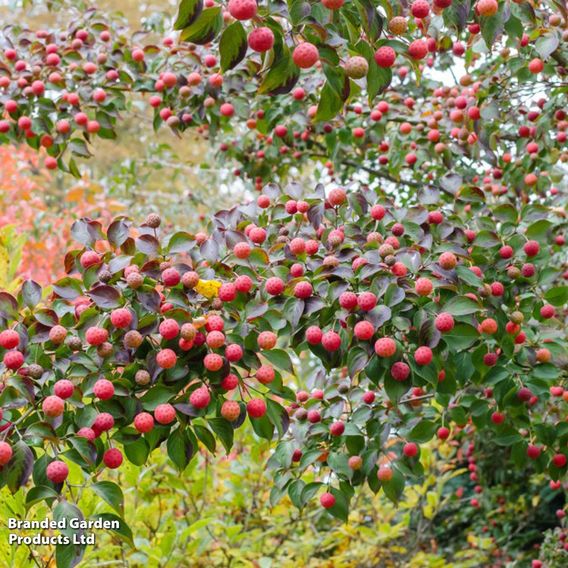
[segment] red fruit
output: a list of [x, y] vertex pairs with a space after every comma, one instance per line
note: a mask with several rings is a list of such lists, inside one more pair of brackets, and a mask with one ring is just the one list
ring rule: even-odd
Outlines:
[[402, 362], [395, 362], [392, 366], [390, 371], [393, 379], [397, 381], [404, 381], [409, 377], [410, 373], [410, 367], [406, 363]]
[[150, 413], [144, 412], [140, 412], [134, 419], [134, 426], [137, 431], [141, 433], [147, 433], [151, 431], [154, 427], [154, 419]]
[[368, 404], [372, 404], [375, 400], [375, 393], [371, 391], [368, 391], [364, 393], [362, 398], [365, 403]]
[[498, 359], [498, 355], [495, 353], [490, 353], [484, 354], [483, 361], [485, 365], [490, 367], [495, 365], [496, 364]]
[[291, 253], [297, 256], [303, 254], [305, 251], [305, 243], [304, 239], [300, 238], [295, 238], [290, 242], [289, 246]]
[[440, 265], [443, 269], [448, 270], [455, 268], [457, 264], [457, 258], [453, 253], [449, 252], [445, 252], [440, 255], [439, 260]]
[[498, 329], [498, 325], [496, 321], [491, 318], [487, 318], [481, 322], [480, 327], [481, 332], [487, 334], [491, 335], [496, 333]]
[[306, 331], [306, 339], [309, 344], [314, 345], [321, 343], [322, 338], [323, 334], [322, 330], [317, 326], [310, 326]]
[[267, 27], [260, 27], [254, 29], [248, 36], [248, 43], [249, 47], [255, 51], [260, 53], [265, 52], [269, 50], [273, 47], [274, 43], [274, 35], [271, 29]]
[[330, 434], [334, 436], [340, 436], [344, 433], [345, 429], [345, 424], [341, 421], [337, 421], [333, 423], [332, 423], [330, 427]]
[[160, 424], [165, 425], [169, 424], [174, 421], [176, 417], [176, 413], [175, 409], [171, 404], [167, 403], [162, 403], [157, 406], [154, 411], [154, 416], [156, 421]]
[[378, 470], [377, 473], [377, 478], [382, 482], [387, 482], [391, 480], [393, 476], [393, 472], [390, 466], [381, 465]]
[[296, 65], [302, 69], [306, 69], [311, 67], [316, 64], [319, 59], [319, 55], [318, 50], [316, 46], [308, 42], [302, 42], [294, 49], [293, 54], [293, 60]]
[[235, 421], [239, 418], [241, 410], [239, 403], [235, 401], [231, 401], [227, 400], [222, 404], [221, 411], [221, 416], [227, 420], [231, 422]]
[[423, 366], [430, 364], [432, 360], [433, 356], [432, 350], [426, 346], [421, 346], [416, 350], [414, 354], [414, 358], [417, 364]]
[[356, 471], [362, 468], [363, 462], [362, 458], [359, 456], [351, 456], [348, 460], [348, 464], [349, 468], [355, 471]]
[[294, 288], [294, 296], [301, 299], [307, 299], [312, 295], [313, 291], [312, 285], [309, 282], [303, 281], [297, 283]]
[[444, 219], [443, 214], [439, 211], [433, 211], [428, 214], [428, 222], [431, 224], [440, 224], [442, 223]]
[[71, 381], [66, 379], [58, 380], [54, 385], [53, 391], [56, 396], [64, 400], [71, 397], [74, 392], [74, 385]]
[[313, 424], [318, 423], [320, 422], [322, 417], [321, 416], [320, 412], [316, 410], [310, 410], [307, 415], [308, 421]]
[[107, 431], [111, 429], [114, 425], [115, 421], [112, 415], [108, 413], [100, 413], [96, 418], [91, 427], [97, 437], [102, 432]]
[[115, 391], [114, 386], [112, 382], [106, 379], [100, 379], [93, 385], [93, 394], [101, 400], [107, 400], [113, 397]]
[[238, 258], [244, 259], [249, 257], [251, 252], [250, 244], [243, 242], [240, 243], [237, 243], [233, 248], [233, 254]]
[[558, 453], [560, 454], [555, 454], [552, 459], [552, 462], [556, 468], [562, 468], [566, 466], [568, 460], [567, 459], [566, 455], [562, 454]]
[[225, 355], [226, 359], [230, 362], [237, 362], [242, 359], [243, 355], [243, 350], [241, 346], [237, 344], [228, 344], [225, 350]]
[[66, 463], [62, 461], [56, 460], [53, 461], [47, 466], [46, 471], [47, 478], [52, 482], [57, 484], [62, 483], [67, 479], [69, 473], [69, 469]]
[[346, 202], [347, 196], [345, 190], [341, 188], [334, 188], [329, 192], [328, 199], [329, 203], [333, 206], [339, 206]]
[[374, 58], [378, 66], [384, 68], [388, 68], [392, 67], [396, 59], [396, 53], [392, 47], [388, 46], [382, 46], [374, 53]]
[[320, 497], [320, 504], [321, 504], [323, 508], [328, 509], [334, 506], [336, 502], [336, 499], [332, 493], [326, 492], [327, 493], [323, 493]]
[[495, 282], [490, 285], [492, 295], [498, 297], [503, 296], [505, 291], [505, 289], [502, 283], [498, 282]]
[[222, 331], [224, 328], [224, 322], [222, 318], [216, 315], [212, 315], [207, 318], [206, 329], [208, 331]]
[[261, 244], [266, 240], [267, 236], [266, 230], [262, 228], [256, 227], [251, 229], [248, 235], [252, 242], [256, 244]]
[[489, 17], [495, 15], [498, 10], [498, 4], [497, 0], [477, 0], [479, 1], [475, 4], [475, 8], [480, 15], [485, 17]]
[[430, 10], [430, 6], [426, 0], [415, 0], [411, 6], [411, 12], [414, 17], [421, 19], [426, 18], [429, 14]]
[[540, 314], [542, 318], [548, 319], [554, 317], [556, 312], [555, 313], [555, 309], [552, 305], [548, 304], [545, 304], [540, 310]]
[[437, 431], [437, 435], [440, 440], [445, 440], [449, 437], [450, 433], [450, 430], [446, 427], [440, 427]]
[[493, 423], [498, 425], [502, 424], [505, 420], [505, 416], [503, 413], [495, 411], [497, 412], [492, 412], [491, 419]]
[[99, 264], [101, 261], [100, 255], [94, 251], [85, 251], [80, 258], [80, 263], [82, 267], [86, 269], [92, 266]]
[[249, 276], [245, 275], [241, 275], [235, 279], [234, 285], [237, 292], [244, 293], [248, 293], [252, 288], [253, 282]]
[[336, 10], [340, 9], [343, 5], [345, 0], [322, 0], [322, 4], [328, 9], [332, 10]]
[[376, 295], [370, 292], [364, 292], [358, 295], [357, 301], [359, 308], [364, 311], [371, 311], [375, 307], [377, 303], [377, 299]]
[[431, 293], [433, 289], [433, 285], [431, 281], [427, 278], [421, 277], [416, 280], [415, 285], [415, 289], [417, 294], [421, 296], [426, 296]]
[[12, 349], [18, 347], [20, 340], [19, 334], [13, 330], [9, 329], [1, 332], [0, 335], [0, 347], [7, 349]]
[[541, 453], [541, 448], [537, 446], [530, 444], [527, 448], [527, 456], [531, 459], [538, 459]]
[[395, 355], [397, 349], [396, 344], [394, 340], [390, 338], [379, 338], [375, 343], [374, 347], [375, 351], [378, 356], [383, 358], [387, 358], [391, 357]]
[[186, 271], [182, 276], [181, 280], [184, 287], [189, 288], [194, 288], [198, 284], [199, 280], [199, 274], [194, 271]]
[[412, 41], [408, 48], [408, 53], [413, 59], [418, 60], [423, 59], [427, 55], [428, 51], [428, 45], [426, 41], [420, 39]]
[[371, 216], [374, 220], [378, 220], [379, 221], [383, 219], [385, 215], [386, 211], [384, 207], [380, 205], [376, 204], [378, 205], [374, 205], [371, 209]]
[[127, 328], [131, 325], [133, 318], [132, 313], [126, 308], [120, 308], [112, 311], [110, 317], [111, 322], [114, 327], [119, 328]]
[[256, 377], [258, 381], [262, 384], [268, 384], [272, 382], [275, 378], [275, 372], [273, 368], [269, 365], [262, 365], [257, 369], [256, 373]]
[[235, 389], [238, 385], [239, 380], [237, 376], [233, 374], [230, 374], [223, 378], [221, 382], [221, 386], [224, 390], [229, 391]]
[[25, 360], [24, 356], [20, 351], [12, 350], [5, 353], [3, 358], [3, 362], [6, 367], [11, 370], [16, 370], [23, 366]]
[[193, 391], [189, 397], [189, 401], [191, 405], [198, 409], [202, 409], [207, 407], [211, 401], [211, 397], [208, 389], [206, 386], [202, 386]]
[[214, 372], [218, 371], [222, 368], [224, 363], [223, 359], [219, 354], [210, 353], [205, 356], [203, 361], [205, 368], [209, 371]]
[[167, 340], [174, 339], [179, 334], [180, 328], [178, 323], [176, 320], [169, 318], [171, 319], [166, 319], [162, 321], [159, 327], [159, 332], [162, 337]]
[[284, 283], [280, 278], [276, 277], [272, 277], [267, 280], [265, 285], [265, 289], [267, 293], [273, 296], [277, 296], [283, 293], [285, 287]]
[[230, 117], [234, 115], [234, 106], [229, 103], [225, 103], [220, 106], [220, 112], [222, 116]]
[[371, 339], [373, 335], [375, 330], [373, 325], [367, 321], [360, 321], [355, 325], [354, 329], [354, 333], [357, 339], [364, 341]]
[[163, 282], [165, 286], [172, 287], [178, 285], [181, 280], [181, 277], [178, 271], [174, 268], [167, 268], [162, 272], [161, 277]]
[[256, 15], [257, 11], [257, 4], [255, 0], [229, 0], [228, 7], [229, 12], [235, 19], [243, 21], [252, 19]]
[[454, 328], [454, 320], [452, 315], [446, 312], [442, 312], [436, 317], [435, 322], [435, 326], [437, 330], [443, 333], [450, 331]]
[[158, 352], [156, 356], [156, 362], [158, 366], [164, 369], [168, 369], [172, 368], [176, 365], [177, 359], [177, 355], [173, 350], [168, 348], [169, 349], [164, 349]]
[[339, 299], [339, 303], [342, 308], [351, 311], [357, 306], [358, 302], [357, 295], [352, 292], [345, 292], [340, 295]]
[[109, 335], [107, 330], [103, 328], [94, 326], [87, 329], [85, 336], [86, 340], [88, 344], [94, 346], [98, 346], [104, 343], [108, 340]]
[[64, 401], [60, 397], [52, 395], [45, 398], [42, 404], [42, 409], [45, 415], [49, 417], [57, 417], [63, 414], [65, 405]]
[[218, 298], [224, 302], [231, 302], [236, 299], [237, 291], [235, 285], [231, 283], [222, 284], [218, 291]]
[[103, 457], [103, 461], [106, 466], [111, 469], [117, 469], [121, 465], [123, 461], [123, 457], [121, 452], [116, 448], [111, 448], [104, 453]]
[[260, 418], [264, 416], [266, 412], [266, 402], [262, 399], [251, 399], [247, 404], [247, 409], [248, 415], [252, 418]]
[[414, 457], [416, 456], [418, 452], [418, 448], [417, 444], [410, 442], [406, 443], [403, 447], [403, 452], [406, 457]]
[[4, 466], [11, 460], [13, 453], [12, 447], [6, 442], [0, 440], [0, 466]]
[[533, 240], [530, 240], [525, 243], [523, 249], [525, 253], [528, 257], [533, 257], [537, 255], [539, 253], [540, 247], [538, 242]]
[[323, 334], [321, 343], [324, 348], [328, 351], [333, 352], [338, 350], [341, 346], [341, 339], [338, 333], [333, 331], [329, 331]]

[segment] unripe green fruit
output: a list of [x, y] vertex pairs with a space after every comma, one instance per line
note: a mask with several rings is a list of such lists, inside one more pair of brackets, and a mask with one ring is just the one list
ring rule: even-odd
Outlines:
[[520, 277], [521, 273], [520, 269], [514, 266], [512, 266], [507, 269], [507, 273], [508, 277], [514, 280], [515, 280]]
[[524, 316], [521, 312], [517, 311], [515, 311], [510, 314], [510, 319], [513, 323], [518, 324], [522, 323], [524, 320]]
[[356, 79], [360, 79], [366, 76], [368, 72], [369, 68], [368, 62], [364, 57], [360, 56], [353, 56], [348, 59], [345, 63], [344, 67], [346, 75], [351, 78]]

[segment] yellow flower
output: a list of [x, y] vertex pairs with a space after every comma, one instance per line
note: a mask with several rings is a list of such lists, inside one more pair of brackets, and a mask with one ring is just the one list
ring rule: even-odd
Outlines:
[[213, 298], [218, 296], [218, 291], [222, 284], [220, 281], [214, 280], [202, 280], [200, 279], [194, 289], [200, 294], [208, 298]]

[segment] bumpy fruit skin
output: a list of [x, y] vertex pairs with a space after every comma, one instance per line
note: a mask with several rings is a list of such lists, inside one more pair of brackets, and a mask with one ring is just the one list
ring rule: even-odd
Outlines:
[[237, 291], [235, 285], [231, 283], [226, 283], [221, 285], [219, 289], [218, 294], [219, 299], [225, 302], [231, 302], [235, 299], [237, 295]]
[[234, 389], [238, 386], [239, 380], [237, 376], [233, 374], [228, 374], [221, 382], [221, 386], [224, 390], [229, 391]]
[[233, 249], [233, 253], [237, 258], [241, 259], [245, 259], [249, 257], [251, 253], [251, 248], [249, 244], [245, 242], [240, 242], [235, 245]]
[[231, 16], [238, 20], [243, 21], [250, 20], [256, 15], [257, 11], [257, 4], [255, 0], [229, 0], [228, 7], [229, 12]]
[[101, 400], [108, 400], [114, 396], [115, 391], [114, 386], [112, 382], [106, 379], [100, 379], [93, 385], [93, 392], [95, 396]]
[[54, 395], [64, 400], [71, 397], [74, 392], [74, 385], [71, 381], [66, 379], [58, 380], [54, 385]]
[[342, 188], [335, 188], [330, 191], [328, 195], [328, 199], [329, 203], [333, 206], [339, 206], [345, 203], [347, 199], [346, 191]]
[[432, 351], [429, 347], [425, 346], [420, 346], [415, 352], [414, 357], [417, 364], [423, 366], [430, 364], [432, 360], [433, 355]]
[[182, 276], [182, 283], [184, 287], [189, 288], [194, 288], [198, 284], [199, 280], [199, 274], [194, 271], [186, 271]]
[[169, 318], [161, 322], [159, 326], [159, 332], [162, 337], [167, 340], [175, 339], [179, 333], [180, 329], [179, 325], [176, 320]]
[[299, 282], [295, 285], [294, 290], [294, 296], [301, 299], [307, 299], [312, 295], [313, 291], [312, 285], [308, 282], [302, 281], [304, 282]]
[[16, 331], [8, 329], [1, 332], [0, 335], [0, 347], [7, 349], [12, 349], [18, 347], [20, 340], [19, 335]]
[[121, 452], [116, 448], [111, 448], [104, 453], [103, 457], [103, 461], [106, 466], [110, 469], [117, 469], [121, 465], [123, 461], [123, 457]]
[[159, 366], [164, 369], [168, 369], [172, 368], [176, 365], [177, 359], [177, 355], [173, 350], [169, 349], [163, 349], [157, 353], [156, 357], [156, 361]]
[[207, 407], [211, 401], [211, 397], [209, 391], [206, 386], [202, 386], [193, 391], [189, 397], [189, 401], [191, 405], [198, 409], [202, 409]]
[[396, 59], [396, 53], [392, 47], [388, 46], [382, 46], [375, 52], [374, 57], [375, 61], [379, 67], [384, 68], [389, 68], [393, 66]]
[[323, 508], [328, 509], [334, 506], [336, 502], [336, 499], [332, 493], [326, 492], [320, 496], [320, 504], [321, 504]]
[[318, 50], [316, 46], [308, 42], [302, 42], [294, 49], [293, 54], [293, 60], [296, 65], [302, 69], [306, 69], [310, 68], [316, 64], [319, 59], [319, 55]]
[[47, 478], [54, 483], [63, 483], [67, 479], [69, 472], [69, 468], [65, 462], [58, 460], [53, 461], [47, 466], [46, 471]]
[[154, 419], [151, 414], [145, 412], [141, 412], [135, 417], [134, 422], [134, 426], [138, 432], [143, 433], [147, 433], [151, 431], [154, 427]]
[[341, 346], [341, 338], [338, 333], [333, 331], [329, 331], [324, 333], [322, 337], [322, 346], [328, 351], [333, 352], [338, 350]]
[[391, 375], [394, 380], [399, 381], [404, 381], [409, 378], [410, 372], [410, 367], [406, 363], [398, 361], [394, 363], [391, 368]]
[[126, 308], [119, 308], [112, 311], [110, 317], [111, 322], [113, 326], [117, 328], [122, 329], [128, 328], [131, 324], [133, 319], [132, 313]]
[[444, 427], [440, 427], [437, 431], [437, 437], [441, 440], [447, 440], [450, 434], [450, 430], [448, 428]]
[[413, 41], [408, 48], [408, 53], [413, 59], [418, 60], [423, 59], [427, 55], [428, 51], [428, 46], [425, 40], [418, 39]]
[[422, 296], [426, 296], [431, 293], [433, 289], [433, 285], [431, 281], [427, 278], [421, 277], [416, 280], [415, 285], [415, 290], [418, 295]]
[[99, 254], [94, 251], [85, 251], [80, 258], [80, 263], [83, 268], [86, 269], [92, 266], [99, 264], [101, 261]]
[[260, 418], [264, 416], [266, 412], [266, 402], [262, 399], [251, 399], [247, 404], [247, 412], [250, 418]]
[[340, 436], [344, 433], [345, 429], [345, 425], [342, 421], [339, 421], [332, 423], [330, 427], [330, 434], [334, 436]]
[[318, 326], [309, 326], [306, 331], [306, 340], [309, 344], [314, 345], [320, 344], [324, 333], [322, 331]]
[[408, 26], [407, 19], [401, 16], [393, 17], [389, 22], [388, 27], [390, 32], [396, 35], [401, 35], [407, 32]]
[[5, 353], [3, 358], [3, 362], [6, 367], [11, 370], [16, 370], [23, 366], [25, 360], [24, 355], [19, 351], [13, 350]]
[[65, 405], [64, 401], [60, 397], [53, 395], [46, 397], [42, 404], [42, 409], [45, 415], [49, 417], [57, 417], [63, 414], [64, 409]]
[[415, 0], [411, 6], [411, 12], [414, 17], [421, 19], [426, 18], [429, 14], [430, 10], [430, 6], [426, 0]]
[[415, 443], [409, 442], [410, 443], [406, 443], [403, 447], [403, 454], [407, 457], [412, 458], [410, 457], [415, 457], [418, 453], [418, 447]]
[[227, 420], [231, 422], [235, 421], [239, 418], [241, 410], [238, 402], [234, 401], [228, 401], [230, 400], [224, 402], [221, 408], [221, 416]]
[[445, 252], [440, 255], [439, 259], [439, 263], [442, 268], [448, 270], [455, 268], [457, 264], [457, 258], [453, 253], [449, 252]]
[[213, 372], [219, 371], [223, 366], [223, 359], [220, 355], [212, 353], [208, 353], [204, 358], [204, 365], [207, 370]]
[[49, 333], [49, 337], [50, 341], [56, 345], [60, 345], [65, 341], [67, 334], [66, 328], [60, 325], [56, 325], [50, 329]]
[[243, 350], [241, 346], [237, 344], [231, 344], [226, 347], [225, 351], [225, 355], [226, 359], [230, 362], [237, 362], [242, 359], [243, 355]]
[[1, 441], [0, 444], [0, 467], [5, 465], [12, 459], [13, 452], [12, 448], [7, 442]]
[[103, 432], [110, 430], [114, 425], [115, 421], [112, 415], [108, 413], [100, 413], [96, 418], [91, 427], [97, 437]]
[[364, 57], [360, 56], [354, 56], [349, 58], [348, 58], [344, 65], [345, 72], [348, 77], [355, 79], [360, 79], [366, 76], [368, 72], [369, 68], [368, 62]]
[[262, 384], [269, 384], [274, 381], [275, 377], [275, 372], [273, 368], [269, 365], [261, 365], [256, 372], [256, 377], [258, 381]]
[[159, 424], [166, 425], [172, 423], [176, 417], [176, 413], [175, 409], [171, 404], [167, 403], [159, 404], [154, 411], [154, 415], [155, 419]]
[[540, 315], [545, 319], [549, 319], [553, 317], [554, 317], [556, 312], [554, 307], [553, 306], [549, 304], [545, 304], [540, 310]]
[[241, 275], [235, 279], [234, 285], [237, 292], [244, 293], [249, 293], [253, 286], [253, 281], [249, 276], [245, 275]]
[[255, 29], [248, 35], [248, 44], [250, 48], [257, 52], [261, 53], [265, 52], [269, 50], [273, 47], [274, 43], [274, 35], [271, 29], [267, 27], [260, 27]]
[[339, 299], [339, 303], [342, 308], [350, 311], [356, 308], [358, 303], [356, 294], [352, 292], [345, 292], [340, 295]]
[[351, 456], [348, 460], [348, 464], [349, 468], [355, 471], [356, 471], [362, 468], [363, 462], [362, 458], [359, 456]]
[[257, 342], [260, 349], [270, 350], [275, 347], [277, 340], [277, 336], [274, 332], [268, 331], [262, 331], [257, 338]]
[[568, 461], [566, 455], [562, 454], [555, 454], [552, 459], [552, 463], [558, 468], [562, 468], [565, 467]]
[[436, 317], [435, 321], [435, 325], [436, 329], [442, 333], [445, 333], [452, 330], [454, 327], [455, 323], [452, 315], [446, 312], [442, 312]]
[[104, 343], [108, 340], [109, 333], [106, 329], [94, 326], [87, 329], [85, 336], [86, 340], [88, 344], [94, 346], [98, 346]]
[[361, 310], [366, 311], [370, 311], [376, 306], [377, 302], [377, 298], [375, 294], [371, 292], [364, 292], [358, 295], [357, 302], [358, 306]]
[[355, 325], [354, 329], [354, 333], [357, 339], [364, 341], [371, 339], [374, 333], [374, 326], [370, 322], [366, 321], [360, 321]]
[[481, 322], [480, 327], [481, 332], [487, 334], [491, 335], [496, 333], [498, 329], [498, 325], [496, 321], [491, 318], [487, 318]]
[[284, 290], [285, 286], [283, 281], [277, 277], [271, 277], [266, 281], [265, 288], [266, 292], [270, 295], [275, 296], [281, 295]]
[[387, 358], [391, 357], [395, 355], [397, 350], [396, 343], [393, 339], [389, 338], [381, 338], [376, 341], [374, 346], [375, 352], [379, 357], [383, 358]]
[[539, 252], [540, 250], [540, 246], [538, 242], [533, 240], [530, 240], [525, 243], [523, 249], [525, 253], [528, 257], [532, 257], [536, 256]]
[[161, 273], [162, 280], [165, 286], [172, 287], [176, 286], [181, 281], [181, 277], [178, 271], [174, 268], [167, 268]]

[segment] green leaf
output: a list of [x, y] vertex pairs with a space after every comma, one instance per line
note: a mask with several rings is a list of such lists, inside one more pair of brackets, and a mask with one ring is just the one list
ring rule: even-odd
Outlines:
[[209, 425], [213, 431], [219, 438], [225, 449], [228, 454], [233, 446], [234, 430], [231, 424], [226, 420], [222, 418], [213, 418], [208, 420]]
[[18, 489], [26, 484], [31, 474], [34, 461], [34, 455], [31, 449], [22, 441], [18, 441], [12, 446], [13, 452], [12, 458], [4, 467], [6, 470], [6, 479], [7, 485], [12, 493], [16, 493]]
[[213, 40], [223, 27], [223, 19], [221, 7], [206, 8], [189, 26], [184, 28], [180, 37], [181, 41], [191, 42], [199, 45], [203, 45]]
[[112, 513], [103, 513], [101, 514], [92, 515], [90, 518], [94, 520], [99, 519], [104, 521], [117, 522], [119, 526], [118, 528], [114, 528], [106, 529], [112, 531], [129, 545], [134, 548], [133, 535], [131, 530], [129, 526], [125, 520]]
[[336, 500], [334, 505], [327, 510], [330, 514], [346, 523], [348, 519], [349, 507], [349, 501], [347, 497], [343, 492], [338, 489], [334, 488], [330, 488], [330, 491]]
[[124, 444], [124, 451], [126, 456], [129, 461], [135, 465], [140, 466], [145, 464], [148, 458], [150, 451], [147, 443], [145, 439], [141, 438], [136, 441], [129, 444]]
[[442, 339], [452, 350], [459, 351], [469, 348], [478, 340], [479, 336], [477, 329], [470, 325], [466, 324], [457, 324], [449, 333], [445, 333], [442, 335]]
[[29, 508], [35, 504], [45, 500], [49, 505], [58, 497], [58, 493], [50, 487], [41, 485], [32, 487], [28, 492], [26, 496], [26, 508]]
[[444, 306], [444, 311], [448, 312], [454, 316], [460, 316], [472, 314], [478, 312], [481, 308], [478, 303], [470, 298], [463, 296], [456, 296], [449, 300]]
[[408, 439], [420, 443], [425, 443], [432, 439], [435, 433], [437, 428], [435, 423], [431, 421], [427, 420], [422, 420], [408, 433]]
[[91, 485], [91, 489], [112, 507], [122, 516], [124, 512], [124, 497], [121, 488], [116, 484], [110, 481], [101, 481]]
[[393, 474], [392, 479], [387, 482], [383, 482], [382, 486], [386, 496], [394, 503], [398, 502], [401, 496], [404, 489], [405, 484], [405, 480], [403, 474], [396, 468], [392, 468]]
[[178, 427], [175, 431], [170, 434], [167, 440], [167, 449], [168, 455], [180, 472], [184, 470], [190, 462], [195, 450], [185, 431]]
[[568, 286], [560, 286], [549, 289], [544, 295], [544, 299], [551, 304], [555, 306], [561, 306], [568, 302]]
[[40, 285], [36, 282], [32, 280], [25, 280], [22, 286], [21, 292], [24, 303], [29, 309], [33, 308], [40, 302], [42, 293], [42, 289]]
[[224, 29], [219, 42], [219, 46], [221, 65], [221, 70], [224, 71], [234, 68], [244, 57], [247, 51], [248, 46], [246, 33], [240, 21], [236, 21]]
[[216, 442], [214, 437], [210, 431], [206, 427], [196, 424], [195, 424], [193, 428], [195, 433], [197, 437], [207, 448], [211, 453], [215, 453], [216, 446]]
[[178, 14], [174, 26], [174, 30], [181, 30], [187, 27], [194, 22], [201, 12], [203, 7], [203, 0], [181, 0], [178, 10]]
[[256, 91], [260, 94], [269, 94], [271, 95], [288, 93], [294, 86], [298, 80], [300, 75], [300, 70], [294, 63], [291, 55], [287, 47], [284, 47], [281, 56], [275, 60]]
[[317, 111], [315, 118], [316, 121], [321, 121], [330, 120], [336, 117], [336, 115], [343, 109], [344, 101], [348, 98], [340, 96], [327, 80], [320, 94], [320, 98]]
[[294, 373], [293, 365], [290, 357], [287, 351], [280, 349], [272, 349], [268, 350], [264, 350], [260, 354], [276, 367], [290, 373]]

